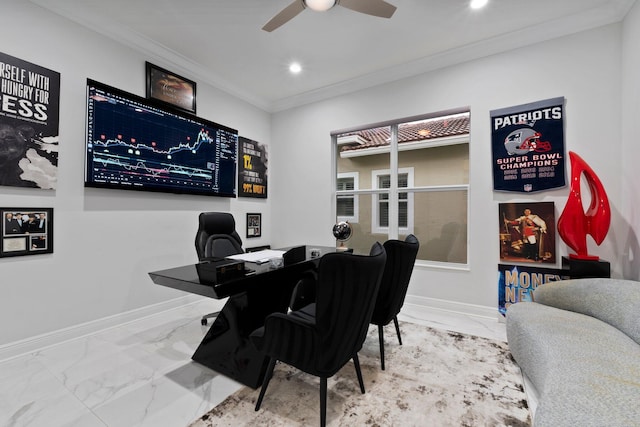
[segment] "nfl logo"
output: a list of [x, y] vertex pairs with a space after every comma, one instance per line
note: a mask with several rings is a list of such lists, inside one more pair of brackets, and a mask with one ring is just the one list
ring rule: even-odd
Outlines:
[[524, 191], [527, 192], [531, 192], [532, 190], [532, 184], [525, 184], [524, 187]]

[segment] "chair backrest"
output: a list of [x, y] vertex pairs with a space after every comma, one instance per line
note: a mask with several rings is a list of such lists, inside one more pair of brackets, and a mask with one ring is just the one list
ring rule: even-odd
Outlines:
[[323, 349], [316, 360], [318, 370], [330, 372], [341, 367], [360, 350], [365, 340], [386, 259], [385, 251], [381, 243], [374, 243], [369, 256], [344, 253], [329, 253], [321, 258], [318, 268], [318, 284], [316, 290], [316, 329], [320, 343], [319, 348]]
[[376, 303], [372, 317], [372, 323], [379, 325], [387, 325], [400, 311], [404, 302], [413, 269], [419, 248], [419, 243], [417, 238], [412, 233], [406, 237], [405, 241], [395, 240], [389, 240], [384, 243], [384, 247], [387, 255], [387, 259]]
[[202, 212], [199, 216], [199, 225], [195, 240], [195, 246], [199, 261], [211, 257], [224, 257], [235, 254], [242, 253], [242, 241], [235, 229], [235, 221], [232, 214], [225, 212]]
[[283, 261], [285, 266], [297, 263], [306, 260], [306, 246], [302, 246], [294, 247], [286, 251], [283, 255]]

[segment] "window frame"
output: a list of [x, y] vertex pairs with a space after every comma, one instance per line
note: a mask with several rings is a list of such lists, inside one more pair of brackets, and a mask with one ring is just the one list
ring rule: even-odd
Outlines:
[[[372, 188], [375, 192], [371, 200], [371, 209], [372, 215], [371, 230], [372, 234], [385, 234], [390, 235], [390, 226], [383, 227], [379, 225], [380, 217], [379, 204], [381, 201], [379, 197], [382, 194], [389, 194], [390, 197], [385, 201], [389, 204], [400, 202], [399, 197], [391, 197], [391, 192], [395, 190], [391, 188], [382, 190], [378, 185], [380, 176], [388, 175], [391, 178], [391, 169], [380, 169], [371, 171], [371, 178]], [[401, 227], [398, 225], [398, 234], [412, 234], [414, 231], [414, 195], [410, 190], [414, 188], [414, 167], [405, 167], [403, 168], [397, 168], [397, 175], [403, 174], [407, 174], [407, 187], [400, 187], [395, 189], [396, 195], [400, 193], [407, 193], [407, 227]], [[392, 215], [392, 210], [390, 205], [388, 211], [389, 216]], [[408, 190], [401, 192], [400, 188]], [[397, 215], [397, 208], [393, 210]], [[389, 224], [391, 224], [391, 218], [389, 218]], [[393, 182], [390, 186], [393, 187]]]
[[[462, 144], [471, 145], [471, 132], [464, 134], [439, 138], [433, 141], [398, 144], [397, 139], [398, 134], [396, 125], [414, 121], [434, 119], [441, 117], [462, 114], [471, 114], [471, 108], [467, 106], [424, 114], [372, 123], [330, 131], [332, 158], [330, 172], [334, 190], [336, 189], [336, 181], [338, 165], [337, 159], [340, 154], [340, 147], [343, 143], [341, 135], [353, 133], [372, 128], [387, 126], [391, 128], [390, 144], [386, 146], [367, 148], [359, 152], [348, 153], [345, 158], [365, 156], [388, 153], [390, 157], [390, 170], [398, 169], [398, 153], [402, 151]], [[470, 187], [470, 181], [463, 184], [449, 184], [430, 186], [420, 186], [407, 189], [408, 194], [437, 191], [464, 190], [467, 196], [466, 225], [467, 236], [466, 241], [466, 263], [444, 262], [425, 259], [416, 259], [416, 266], [452, 270], [469, 271], [471, 262], [471, 256], [469, 240], [471, 208], [469, 203], [471, 198]], [[388, 234], [389, 240], [398, 238], [399, 231], [390, 211], [390, 218], [389, 225], [395, 227]], [[363, 190], [361, 189], [354, 192], [355, 195], [375, 195], [381, 191], [369, 189]], [[336, 194], [331, 199], [332, 208], [330, 215], [335, 221], [336, 215]], [[397, 185], [397, 178], [392, 177], [392, 185]], [[353, 141], [346, 141], [350, 143], [362, 143], [352, 137]], [[393, 203], [394, 195], [390, 194], [389, 201]]]
[[[347, 221], [351, 223], [358, 223], [359, 215], [359, 198], [357, 192], [359, 189], [359, 172], [346, 172], [342, 173], [336, 173], [336, 185], [333, 187], [336, 188], [336, 217], [338, 221]], [[353, 199], [353, 216], [341, 216], [337, 215], [337, 200], [338, 196], [351, 196]], [[339, 179], [343, 179], [346, 178], [353, 178], [353, 190], [337, 190], [337, 183]]]

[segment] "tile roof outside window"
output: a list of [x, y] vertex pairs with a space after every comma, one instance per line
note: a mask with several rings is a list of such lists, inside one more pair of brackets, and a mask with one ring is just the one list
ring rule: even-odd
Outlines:
[[[469, 114], [433, 120], [400, 124], [398, 131], [398, 143], [414, 142], [446, 137], [469, 134]], [[340, 135], [342, 137], [353, 135], [358, 135], [367, 142], [362, 144], [341, 146], [341, 151], [349, 151], [389, 145], [390, 135], [390, 126], [384, 126]]]

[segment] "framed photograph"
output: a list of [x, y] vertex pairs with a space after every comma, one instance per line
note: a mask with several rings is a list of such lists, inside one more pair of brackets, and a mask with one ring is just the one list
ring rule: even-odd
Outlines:
[[0, 208], [2, 216], [2, 225], [0, 231], [2, 242], [0, 246], [0, 257], [42, 254], [53, 252], [53, 208]]
[[181, 76], [147, 62], [146, 63], [146, 94], [147, 98], [159, 101], [170, 106], [192, 114], [196, 114], [196, 83]]
[[247, 213], [246, 224], [247, 229], [246, 234], [246, 238], [261, 237], [261, 213]]

